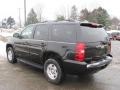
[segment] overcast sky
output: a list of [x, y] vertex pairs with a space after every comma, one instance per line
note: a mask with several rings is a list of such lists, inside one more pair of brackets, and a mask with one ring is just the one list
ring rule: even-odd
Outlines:
[[[106, 9], [111, 16], [118, 16], [116, 17], [120, 18], [120, 0], [26, 0], [27, 4], [27, 13], [29, 12], [31, 8], [35, 8], [35, 11], [38, 12], [39, 8], [42, 8], [43, 17], [48, 20], [54, 20], [56, 15], [65, 13], [65, 12], [70, 10], [68, 9], [70, 9], [72, 5], [76, 5], [78, 9], [78, 11], [79, 11], [84, 8], [89, 8], [87, 9], [91, 10], [100, 6], [101, 6]], [[7, 18], [8, 16], [12, 16], [17, 22], [18, 20], [18, 15], [19, 17], [18, 11], [19, 13], [18, 8], [22, 9], [21, 10], [21, 18], [23, 23], [24, 19], [24, 10], [23, 8], [24, 4], [24, 0], [1, 0], [0, 5], [0, 22], [3, 18]]]

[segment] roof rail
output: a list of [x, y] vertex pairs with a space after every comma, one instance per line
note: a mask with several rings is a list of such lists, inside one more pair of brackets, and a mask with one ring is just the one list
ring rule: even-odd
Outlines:
[[43, 21], [39, 23], [41, 23], [54, 22], [80, 22], [80, 21], [68, 19], [69, 20], [65, 20], [57, 21], [56, 20], [50, 21]]
[[56, 22], [81, 22], [77, 20], [67, 19], [67, 20], [55, 21]]

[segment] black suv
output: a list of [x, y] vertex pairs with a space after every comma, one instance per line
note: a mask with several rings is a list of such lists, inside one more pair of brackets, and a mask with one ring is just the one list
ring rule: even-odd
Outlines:
[[102, 25], [90, 23], [71, 22], [69, 21], [63, 21], [59, 22], [47, 22], [30, 25], [28, 26], [22, 31], [14, 34], [12, 39], [7, 43], [6, 47], [7, 57], [9, 62], [12, 63], [16, 63], [17, 61], [18, 60], [28, 64], [34, 66], [43, 70], [47, 80], [55, 84], [57, 84], [61, 82], [65, 76], [65, 74], [66, 74], [87, 75], [91, 73], [94, 73], [105, 68], [112, 60], [112, 55], [110, 55], [111, 47], [111, 43], [107, 34]]

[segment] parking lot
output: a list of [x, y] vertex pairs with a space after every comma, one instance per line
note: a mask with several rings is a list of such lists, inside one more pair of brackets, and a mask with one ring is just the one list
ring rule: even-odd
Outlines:
[[33, 67], [19, 62], [20, 63], [14, 64], [14, 65], [7, 62], [6, 57], [0, 57], [0, 90], [120, 90], [119, 87], [120, 89], [120, 41], [112, 41], [112, 50], [113, 60], [111, 64], [105, 69], [97, 73], [92, 76], [88, 77], [84, 77], [79, 78], [76, 76], [70, 76], [69, 74], [61, 85], [54, 85], [47, 82], [44, 76], [42, 71]]

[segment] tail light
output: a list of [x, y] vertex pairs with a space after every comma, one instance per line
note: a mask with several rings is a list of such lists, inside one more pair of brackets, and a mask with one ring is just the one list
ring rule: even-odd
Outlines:
[[75, 53], [75, 60], [82, 62], [85, 60], [85, 44], [83, 43], [78, 43], [76, 44]]

